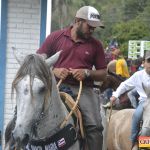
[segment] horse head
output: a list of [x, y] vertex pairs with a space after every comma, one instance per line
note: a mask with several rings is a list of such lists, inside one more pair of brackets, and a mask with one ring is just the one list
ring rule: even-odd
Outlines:
[[[57, 60], [60, 54], [60, 52], [59, 52], [55, 54], [55, 55], [44, 61], [40, 55], [34, 54], [27, 55], [24, 60], [17, 58], [17, 60], [21, 65], [12, 84], [12, 95], [14, 95], [14, 91], [15, 91], [15, 95], [17, 107], [17, 111], [16, 124], [12, 134], [15, 140], [18, 144], [18, 147], [23, 147], [27, 144], [29, 140], [43, 137], [47, 135], [46, 131], [44, 132], [45, 131], [38, 133], [36, 128], [40, 129], [48, 126], [45, 122], [45, 125], [44, 122], [47, 118], [48, 121], [48, 116], [49, 110], [52, 104], [51, 103], [52, 88], [55, 88], [52, 86], [54, 77], [50, 68]], [[55, 87], [56, 89], [57, 91], [57, 87]], [[43, 124], [39, 123], [43, 122]], [[57, 96], [54, 97], [57, 98]]]
[[100, 91], [103, 92], [107, 89], [109, 88], [113, 88], [111, 89], [116, 90], [118, 86], [119, 86], [122, 81], [119, 77], [119, 76], [111, 72], [108, 72], [108, 73], [105, 78], [103, 82], [100, 87]]

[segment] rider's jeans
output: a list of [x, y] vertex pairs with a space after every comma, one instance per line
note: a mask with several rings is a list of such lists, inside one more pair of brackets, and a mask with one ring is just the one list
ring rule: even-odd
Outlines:
[[131, 140], [133, 145], [135, 142], [137, 142], [137, 138], [139, 131], [140, 126], [140, 122], [142, 118], [143, 110], [143, 105], [144, 101], [140, 101], [139, 104], [135, 110], [134, 114], [133, 115], [132, 121], [131, 134]]
[[138, 106], [138, 102], [137, 102], [136, 98], [138, 94], [136, 89], [133, 89], [127, 93], [128, 96], [132, 106], [135, 108]]

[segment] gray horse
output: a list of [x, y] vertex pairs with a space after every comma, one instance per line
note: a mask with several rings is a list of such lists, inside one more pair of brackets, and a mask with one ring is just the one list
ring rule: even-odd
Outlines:
[[[22, 148], [28, 150], [38, 149], [39, 150], [59, 150], [63, 149], [74, 150], [79, 150], [80, 148], [79, 140], [77, 138], [77, 134], [72, 117], [68, 121], [64, 128], [60, 127], [65, 118], [68, 114], [68, 111], [62, 101], [60, 97], [59, 92], [57, 88], [56, 81], [51, 69], [50, 69], [52, 65], [56, 62], [60, 54], [60, 51], [50, 58], [44, 61], [39, 55], [33, 54], [27, 56], [24, 60], [17, 58], [18, 61], [21, 65], [12, 84], [12, 95], [16, 94], [15, 99], [16, 97], [17, 109], [17, 114], [14, 129], [12, 133], [14, 140], [16, 144], [16, 149]], [[6, 144], [6, 149], [12, 149]]]

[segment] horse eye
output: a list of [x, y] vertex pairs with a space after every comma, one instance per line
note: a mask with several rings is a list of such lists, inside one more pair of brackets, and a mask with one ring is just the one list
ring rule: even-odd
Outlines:
[[45, 91], [46, 87], [44, 86], [39, 89], [39, 93], [43, 93]]

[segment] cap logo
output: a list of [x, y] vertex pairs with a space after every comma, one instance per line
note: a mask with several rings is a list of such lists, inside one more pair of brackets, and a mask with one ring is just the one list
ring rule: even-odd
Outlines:
[[96, 19], [100, 19], [100, 15], [93, 13], [91, 13], [90, 16], [90, 18]]

